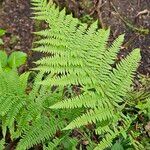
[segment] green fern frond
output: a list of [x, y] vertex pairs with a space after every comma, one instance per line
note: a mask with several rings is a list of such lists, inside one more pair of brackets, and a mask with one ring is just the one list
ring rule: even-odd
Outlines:
[[142, 111], [146, 110], [146, 111], [150, 112], [150, 98], [146, 98], [144, 101], [139, 103], [136, 107], [142, 110]]
[[[93, 101], [93, 104], [97, 104], [97, 106], [102, 106], [102, 104], [106, 106], [103, 108], [104, 107], [97, 109], [96, 107], [96, 109], [98, 113], [95, 113], [92, 112], [90, 116], [87, 112], [87, 114], [85, 114], [80, 118], [75, 119], [70, 125], [65, 128], [66, 129], [71, 129], [75, 127], [79, 127], [82, 125], [86, 125], [87, 123], [96, 122], [97, 114], [99, 114], [99, 118], [106, 117], [105, 119], [102, 119], [98, 121], [106, 120], [107, 120], [106, 113], [107, 114], [108, 112], [110, 117], [112, 114], [114, 114], [113, 111], [110, 111], [111, 106], [110, 104], [117, 106], [117, 103], [115, 102], [120, 102], [122, 96], [123, 97], [124, 97], [132, 82], [132, 79], [133, 73], [138, 65], [138, 62], [135, 62], [135, 60], [139, 60], [140, 59], [139, 52], [140, 51], [136, 50], [132, 52], [130, 56], [129, 56], [119, 64], [118, 63], [117, 69], [113, 70], [113, 72], [109, 74], [109, 78], [110, 77], [106, 82], [102, 88], [103, 88], [104, 93], [104, 97], [100, 96], [103, 98], [98, 99], [98, 96], [96, 97], [98, 102], [98, 100], [102, 102], [96, 103], [96, 100], [93, 95], [93, 97], [87, 97], [91, 100], [89, 100], [89, 103], [91, 103], [90, 101]], [[74, 108], [83, 106], [85, 107], [87, 106], [85, 102], [79, 97], [73, 99], [60, 102], [50, 107], [51, 108]], [[85, 101], [88, 100], [86, 97]], [[119, 90], [119, 89], [121, 89], [121, 93]], [[101, 112], [101, 116], [99, 113], [99, 112]], [[81, 97], [83, 97], [82, 94]], [[127, 70], [128, 68], [128, 72]], [[118, 86], [119, 84], [119, 88]], [[109, 107], [109, 111], [108, 109]]]
[[[18, 75], [16, 70], [12, 70], [7, 72], [3, 71], [0, 72], [0, 106], [1, 104], [0, 111], [0, 116], [2, 119], [3, 129], [5, 130], [6, 127], [9, 127], [10, 130], [12, 130], [11, 128], [13, 125], [17, 116], [20, 112], [23, 107], [25, 106], [26, 102], [26, 97], [27, 99], [26, 92], [26, 84], [27, 80], [22, 81], [24, 77], [23, 76], [21, 77]], [[4, 130], [3, 135], [5, 136], [5, 131]]]
[[94, 110], [90, 110], [90, 111], [77, 118], [71, 122], [68, 126], [64, 128], [64, 130], [73, 129], [76, 127], [81, 127], [79, 126], [87, 125], [89, 123], [94, 123], [98, 121], [102, 122], [103, 121], [108, 120], [106, 119], [110, 120], [113, 116], [114, 112], [112, 107], [111, 110], [109, 107], [109, 110], [105, 108], [95, 108]]
[[84, 92], [84, 93], [80, 95], [73, 98], [72, 98], [65, 100], [62, 101], [55, 104], [49, 107], [52, 109], [65, 108], [78, 108], [87, 107], [92, 108], [96, 107], [97, 103], [98, 105], [98, 100], [100, 99], [98, 94], [96, 95], [95, 93], [91, 92]]
[[3, 139], [1, 140], [0, 141], [0, 150], [2, 150], [6, 147], [4, 146], [5, 144], [5, 140]]
[[44, 118], [39, 119], [35, 122], [33, 122], [33, 125], [28, 127], [25, 131], [25, 136], [24, 134], [18, 145], [16, 149], [17, 150], [21, 150], [28, 149], [37, 144], [40, 143], [44, 142], [47, 138], [48, 139], [53, 136], [62, 124], [61, 123], [57, 123], [57, 127], [56, 124], [56, 120], [54, 119], [49, 119], [45, 117], [46, 118], [42, 117]]
[[71, 137], [70, 138], [68, 133], [66, 134], [65, 134], [62, 136], [58, 138], [53, 139], [52, 142], [48, 142], [47, 145], [49, 146], [44, 145], [44, 150], [56, 150], [60, 148], [61, 150], [61, 148], [66, 149], [76, 150], [76, 147], [78, 143], [76, 139]]
[[123, 121], [124, 121], [124, 124], [121, 126], [116, 126], [116, 127], [114, 126], [113, 130], [110, 130], [110, 128], [107, 132], [107, 133], [100, 143], [96, 146], [94, 150], [100, 150], [100, 149], [102, 150], [112, 146], [112, 142], [114, 138], [115, 139], [119, 134], [123, 134], [126, 133], [129, 128], [131, 123], [132, 123], [132, 119], [130, 117], [126, 117]]
[[[63, 108], [67, 109], [82, 108], [86, 109], [83, 114], [74, 119], [72, 118], [73, 121], [63, 129], [65, 130], [77, 128], [90, 123], [98, 124], [100, 126], [96, 131], [99, 133], [105, 134], [107, 129], [107, 133], [100, 143], [95, 149], [104, 149], [111, 146], [114, 139], [121, 134], [125, 137], [124, 133], [128, 130], [131, 120], [127, 118], [123, 118], [122, 109], [122, 105], [124, 105], [124, 97], [129, 93], [127, 93], [130, 88], [136, 69], [140, 60], [140, 52], [137, 48], [128, 56], [119, 63], [118, 63], [114, 69], [111, 65], [115, 63], [116, 58], [124, 39], [124, 35], [120, 35], [112, 44], [108, 45], [110, 30], [99, 29], [96, 21], [90, 26], [82, 23], [77, 19], [73, 18], [72, 15], [65, 15], [65, 10], [59, 11], [59, 8], [51, 2], [47, 4], [46, 0], [41, 1], [39, 0], [32, 0], [35, 17], [34, 18], [38, 20], [43, 20], [47, 22], [50, 28], [43, 31], [39, 31], [35, 33], [43, 38], [35, 43], [39, 46], [32, 50], [39, 52], [47, 53], [47, 56], [42, 58], [36, 62], [37, 66], [34, 70], [38, 70], [44, 77], [44, 79], [38, 83], [44, 86], [57, 86], [58, 89], [73, 85], [79, 85], [82, 89], [81, 95], [68, 98], [59, 98], [57, 103], [49, 107], [52, 109], [58, 109]], [[119, 126], [117, 127], [119, 120], [125, 120], [125, 125]], [[100, 128], [104, 122], [106, 123], [100, 131]]]
[[[65, 11], [57, 12], [57, 8], [54, 7], [54, 5], [47, 5], [48, 8], [45, 8], [45, 13], [49, 16], [50, 20], [45, 15], [45, 19], [50, 25], [50, 30], [48, 29], [43, 31], [37, 32], [37, 34], [47, 38], [35, 42], [42, 46], [32, 49], [36, 51], [45, 52], [49, 54], [54, 54], [50, 57], [47, 57], [39, 61], [36, 63], [40, 66], [35, 69], [38, 70], [38, 69], [42, 72], [49, 72], [53, 78], [50, 78], [42, 82], [45, 86], [46, 84], [53, 85], [60, 85], [64, 86], [71, 83], [74, 84], [91, 84], [91, 82], [97, 83], [95, 79], [90, 79], [89, 75], [95, 75], [89, 70], [89, 66], [87, 60], [95, 62], [96, 58], [92, 57], [86, 59], [84, 55], [90, 53], [91, 50], [95, 49], [94, 54], [96, 54], [96, 50], [98, 53], [100, 48], [104, 53], [109, 35], [109, 30], [102, 30], [96, 31], [97, 27], [97, 23], [95, 23], [88, 28], [86, 24], [81, 24], [78, 20], [73, 18], [69, 15], [65, 17]], [[57, 14], [57, 15], [50, 16], [51, 12]], [[61, 73], [62, 75], [58, 77], [54, 74], [58, 74]], [[66, 77], [68, 82], [64, 83], [63, 81], [66, 81]], [[55, 22], [51, 21], [55, 19]], [[84, 43], [84, 47], [82, 44], [80, 43]], [[41, 4], [42, 6], [42, 1]], [[94, 39], [94, 44], [93, 42]]]
[[46, 150], [52, 150], [56, 149], [56, 148], [60, 143], [62, 140], [63, 139], [56, 138], [58, 139], [54, 139], [53, 142], [49, 142], [48, 145], [49, 146], [44, 146], [43, 149]]
[[145, 148], [141, 143], [133, 138], [132, 135], [129, 135], [130, 142], [131, 146], [132, 144], [135, 150], [139, 150], [143, 149], [144, 150]]
[[122, 99], [120, 98], [126, 96], [127, 93], [130, 88], [136, 70], [140, 59], [141, 58], [140, 54], [140, 50], [139, 49], [135, 49], [128, 57], [123, 60], [117, 65], [116, 69], [113, 69], [113, 71], [109, 76], [109, 82], [105, 85], [107, 85], [108, 92], [106, 93], [110, 93], [113, 95], [110, 95], [112, 99], [119, 102]]

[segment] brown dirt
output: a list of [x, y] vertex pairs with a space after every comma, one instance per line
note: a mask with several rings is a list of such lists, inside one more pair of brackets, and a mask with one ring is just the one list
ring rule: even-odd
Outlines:
[[[73, 13], [75, 17], [81, 18], [83, 21], [90, 22], [91, 20], [85, 19], [85, 16], [92, 17], [92, 21], [98, 19], [101, 23], [101, 27], [105, 28], [110, 27], [112, 32], [111, 41], [115, 38], [120, 34], [125, 33], [125, 41], [122, 49], [118, 57], [120, 59], [124, 57], [131, 52], [132, 49], [139, 47], [141, 50], [142, 58], [140, 66], [138, 70], [140, 73], [148, 75], [150, 74], [150, 46], [149, 42], [150, 38], [150, 34], [145, 34], [141, 33], [141, 28], [150, 29], [150, 4], [149, 0], [107, 0], [55, 0], [56, 3], [62, 8], [66, 6], [68, 8], [67, 11]], [[7, 34], [3, 38], [5, 44], [4, 47], [8, 52], [8, 53], [14, 50], [21, 50], [28, 53], [30, 57], [33, 38], [33, 34], [32, 36], [34, 21], [31, 19], [30, 0], [0, 0], [1, 5], [0, 8], [0, 28], [3, 28], [7, 30]], [[133, 28], [130, 27], [132, 24]]]
[[10, 51], [17, 50], [21, 50], [28, 53], [31, 49], [33, 38], [32, 31], [33, 33], [33, 20], [31, 19], [30, 0], [4, 0], [2, 3], [2, 8], [0, 14], [0, 28], [6, 29], [7, 31], [7, 33], [3, 38], [5, 44], [4, 47], [8, 52]]

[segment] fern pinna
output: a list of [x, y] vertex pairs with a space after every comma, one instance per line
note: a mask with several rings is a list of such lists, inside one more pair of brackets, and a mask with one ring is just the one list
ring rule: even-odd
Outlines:
[[[95, 150], [102, 150], [112, 145], [112, 142], [117, 136], [122, 135], [126, 138], [123, 133], [128, 131], [128, 125], [132, 122], [130, 117], [124, 115], [122, 110], [125, 106], [125, 102], [123, 98], [127, 95], [129, 90], [137, 67], [140, 60], [140, 50], [138, 49], [133, 50], [129, 56], [117, 64], [115, 68], [110, 67], [115, 63], [116, 56], [124, 39], [124, 35], [120, 35], [109, 47], [108, 42], [110, 30], [98, 29], [97, 22], [96, 22], [89, 26], [80, 22], [79, 20], [72, 17], [72, 15], [65, 15], [65, 9], [60, 11], [51, 0], [47, 5], [47, 0], [32, 0], [33, 8], [35, 11], [35, 19], [46, 21], [49, 25], [48, 29], [37, 32], [35, 33], [43, 38], [35, 43], [40, 45], [32, 50], [45, 53], [48, 55], [35, 63], [39, 66], [34, 70], [38, 70], [46, 78], [38, 84], [53, 86], [58, 86], [59, 89], [67, 86], [76, 85], [80, 86], [82, 91], [80, 95], [64, 99], [49, 107], [52, 109], [64, 109], [85, 108], [86, 112], [76, 118], [68, 125], [63, 130], [78, 128], [89, 123], [95, 123], [97, 127], [96, 132], [97, 133], [102, 135], [103, 139], [95, 148]], [[123, 121], [121, 125], [119, 125], [119, 121]]]

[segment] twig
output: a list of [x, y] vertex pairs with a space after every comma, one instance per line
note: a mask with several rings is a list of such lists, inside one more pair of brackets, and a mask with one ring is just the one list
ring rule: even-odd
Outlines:
[[92, 16], [96, 10], [96, 8], [97, 0], [94, 0], [94, 6], [92, 7], [89, 15]]
[[141, 1], [142, 0], [138, 0], [137, 3], [138, 7], [140, 7]]
[[102, 6], [104, 5], [103, 0], [99, 0], [98, 3], [97, 9], [96, 9], [98, 14], [99, 22], [100, 20], [101, 26], [102, 28], [106, 28], [106, 27], [103, 21], [101, 10]]
[[136, 18], [140, 16], [140, 15], [144, 15], [150, 13], [150, 11], [147, 10], [149, 9], [145, 9], [145, 10], [138, 12], [138, 15], [137, 13]]

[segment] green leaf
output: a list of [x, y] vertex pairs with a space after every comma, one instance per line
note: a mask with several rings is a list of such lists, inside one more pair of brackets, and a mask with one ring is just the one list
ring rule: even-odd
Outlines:
[[121, 133], [124, 138], [126, 139], [127, 137], [127, 133], [124, 131]]
[[4, 71], [8, 73], [9, 72], [12, 70], [9, 66], [6, 66], [4, 69]]
[[0, 29], [0, 36], [3, 36], [6, 32], [6, 30]]
[[72, 150], [76, 150], [77, 142], [75, 139], [68, 139], [68, 141], [63, 141], [63, 145], [66, 150], [70, 150], [71, 149]]
[[20, 81], [22, 85], [23, 88], [24, 86], [24, 90], [27, 86], [27, 82], [30, 74], [30, 72], [26, 72], [22, 74], [21, 73], [19, 80], [20, 78]]
[[2, 39], [0, 39], [0, 45], [3, 45], [4, 44]]
[[5, 148], [4, 144], [5, 146], [5, 140], [3, 139], [1, 140], [0, 141], [0, 150], [1, 150]]
[[111, 150], [124, 150], [123, 146], [119, 143], [115, 143], [112, 147]]
[[7, 55], [5, 51], [0, 51], [0, 63], [3, 69], [7, 64]]
[[8, 64], [11, 68], [16, 67], [18, 67], [22, 65], [26, 62], [27, 56], [27, 54], [23, 52], [17, 51], [18, 52], [14, 52], [9, 56], [8, 60]]

